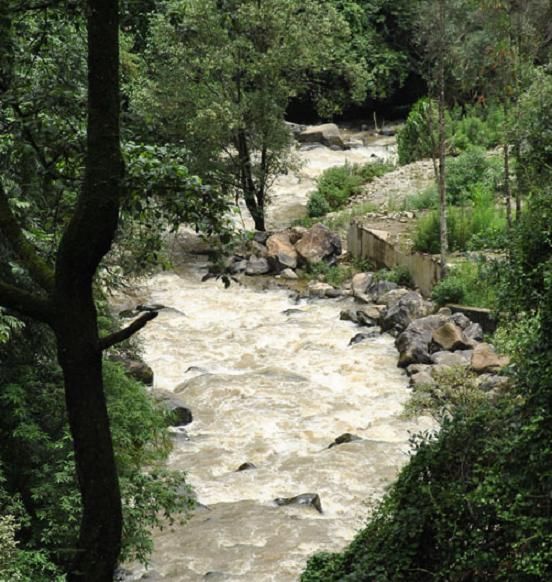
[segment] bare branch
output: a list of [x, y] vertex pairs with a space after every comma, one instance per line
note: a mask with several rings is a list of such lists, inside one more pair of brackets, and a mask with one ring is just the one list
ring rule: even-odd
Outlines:
[[5, 236], [10, 245], [21, 261], [21, 266], [27, 270], [35, 282], [42, 287], [45, 291], [50, 292], [53, 288], [54, 275], [53, 271], [41, 257], [37, 253], [33, 246], [24, 235], [20, 226], [10, 207], [7, 196], [0, 182], [0, 230]]
[[0, 305], [13, 310], [21, 314], [52, 325], [53, 319], [53, 310], [52, 306], [48, 300], [44, 298], [21, 289], [17, 287], [0, 281]]
[[118, 343], [119, 343], [129, 338], [140, 330], [150, 321], [156, 318], [158, 315], [158, 311], [150, 311], [142, 315], [127, 327], [114, 333], [100, 339], [100, 348], [102, 351], [107, 349]]

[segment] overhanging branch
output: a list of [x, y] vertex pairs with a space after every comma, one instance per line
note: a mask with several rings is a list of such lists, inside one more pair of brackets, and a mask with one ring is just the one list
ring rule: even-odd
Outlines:
[[35, 319], [51, 325], [53, 321], [53, 309], [49, 301], [46, 299], [12, 285], [0, 281], [0, 306], [14, 310], [21, 314]]
[[53, 288], [54, 275], [53, 271], [41, 257], [36, 252], [34, 248], [24, 235], [20, 226], [10, 207], [7, 196], [0, 182], [0, 230], [4, 235], [10, 245], [21, 261], [21, 266], [26, 269], [34, 281], [49, 293]]
[[129, 338], [140, 330], [150, 321], [156, 318], [158, 315], [158, 311], [152, 311], [143, 314], [141, 316], [128, 326], [119, 331], [102, 338], [100, 338], [100, 348], [102, 351], [107, 349], [118, 343], [119, 343]]

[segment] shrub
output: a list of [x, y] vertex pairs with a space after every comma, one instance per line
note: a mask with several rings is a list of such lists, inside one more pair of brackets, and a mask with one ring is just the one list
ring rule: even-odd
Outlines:
[[318, 180], [318, 189], [311, 194], [307, 207], [308, 215], [312, 217], [318, 217], [339, 209], [346, 205], [349, 199], [360, 191], [360, 187], [365, 184], [389, 171], [393, 167], [388, 164], [380, 163], [372, 163], [363, 165], [351, 165], [347, 164], [330, 168], [324, 171]]
[[464, 282], [456, 277], [449, 276], [442, 280], [433, 288], [431, 298], [437, 305], [442, 306], [449, 303], [456, 303], [460, 304], [464, 302], [466, 292]]
[[[72, 446], [65, 413], [63, 384], [60, 370], [55, 362], [51, 335], [35, 324], [30, 324], [0, 348], [0, 361], [10, 361], [10, 366], [0, 366], [0, 403], [2, 410], [0, 421], [0, 514], [15, 515], [16, 539], [22, 540], [9, 566], [15, 571], [27, 573], [20, 580], [55, 580], [58, 566], [63, 570], [72, 557], [71, 548], [75, 548], [79, 530], [81, 507]], [[119, 365], [107, 360], [104, 364], [104, 379], [123, 504], [123, 542], [122, 559], [146, 560], [151, 548], [151, 528], [161, 523], [165, 516], [184, 515], [190, 506], [190, 492], [185, 483], [183, 473], [166, 471], [159, 468], [171, 449], [164, 415], [142, 385], [127, 377]], [[24, 494], [25, 504], [17, 502]], [[6, 478], [4, 483], [1, 473], [2, 468]]]
[[[448, 242], [450, 252], [469, 250], [472, 239], [478, 249], [486, 242], [490, 245], [500, 245], [502, 236], [506, 228], [506, 220], [503, 211], [496, 208], [492, 194], [482, 189], [478, 189], [473, 192], [474, 201], [472, 207], [449, 207], [447, 213]], [[434, 210], [418, 219], [413, 239], [415, 251], [437, 254], [440, 250], [440, 219], [438, 210]]]
[[458, 205], [474, 200], [474, 192], [483, 190], [494, 194], [503, 179], [503, 169], [501, 159], [495, 156], [488, 156], [482, 148], [472, 147], [455, 158], [449, 159], [447, 167], [447, 200], [449, 204]]
[[438, 206], [438, 194], [435, 186], [430, 186], [429, 188], [406, 197], [403, 202], [402, 207], [403, 210], [421, 210], [437, 208]]
[[[477, 106], [461, 108], [456, 107], [446, 112], [447, 153], [456, 155], [475, 146], [485, 149], [492, 147], [500, 143], [502, 129], [504, 122], [504, 116], [501, 107], [493, 105], [487, 106]], [[403, 127], [398, 133], [398, 148], [399, 164], [406, 164], [420, 159], [432, 157], [433, 151], [433, 144], [437, 144], [438, 112], [437, 103], [431, 101], [427, 98], [423, 98], [416, 103], [411, 110]]]
[[409, 271], [406, 267], [402, 266], [398, 266], [390, 270], [386, 269], [382, 269], [376, 272], [374, 276], [375, 280], [380, 281], [387, 281], [395, 283], [400, 286], [407, 287], [414, 287], [412, 277]]

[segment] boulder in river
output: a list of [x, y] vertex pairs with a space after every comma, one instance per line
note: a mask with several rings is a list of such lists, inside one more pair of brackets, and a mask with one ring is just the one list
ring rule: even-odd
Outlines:
[[272, 260], [275, 265], [277, 271], [281, 271], [288, 268], [293, 269], [297, 268], [298, 259], [298, 255], [291, 241], [288, 233], [284, 231], [273, 234], [267, 239], [266, 244], [269, 260]]
[[247, 471], [248, 470], [252, 470], [256, 469], [256, 466], [254, 464], [249, 462], [244, 462], [246, 463], [243, 463], [238, 467], [237, 472]]
[[363, 302], [370, 303], [372, 298], [367, 296], [367, 291], [373, 281], [374, 273], [367, 272], [355, 274], [352, 279], [352, 290], [353, 296]]
[[270, 267], [267, 259], [263, 257], [251, 256], [247, 262], [246, 271], [246, 275], [254, 276], [255, 275], [263, 275], [269, 273]]
[[429, 346], [432, 339], [433, 330], [437, 329], [447, 322], [448, 318], [442, 314], [434, 314], [413, 321], [408, 326], [397, 338], [395, 344], [399, 352], [399, 367], [406, 367], [412, 364], [432, 364], [433, 362], [429, 352]]
[[328, 123], [315, 126], [308, 127], [296, 136], [299, 142], [307, 144], [318, 143], [331, 147], [342, 149], [346, 149], [337, 124]]
[[341, 253], [342, 249], [341, 240], [339, 236], [331, 231], [325, 226], [321, 224], [316, 224], [305, 233], [300, 240], [296, 243], [295, 248], [300, 257], [309, 265], [311, 265], [322, 262], [333, 264]]
[[448, 351], [465, 350], [469, 349], [471, 347], [461, 328], [450, 320], [432, 332], [432, 342], [440, 349]]
[[328, 450], [336, 446], [362, 440], [362, 438], [350, 433], [344, 433], [336, 438], [328, 447]]
[[426, 301], [417, 291], [409, 291], [404, 294], [394, 303], [390, 305], [384, 314], [381, 320], [382, 329], [385, 331], [389, 330], [402, 331], [407, 328], [410, 323], [415, 320], [426, 316], [430, 314], [433, 307], [431, 302]]
[[153, 385], [154, 379], [154, 373], [151, 367], [141, 360], [124, 356], [114, 356], [109, 358], [121, 364], [128, 375], [134, 379], [148, 386]]
[[189, 424], [193, 421], [193, 416], [191, 411], [185, 404], [182, 398], [173, 392], [166, 390], [156, 389], [152, 394], [154, 398], [169, 414], [169, 425], [174, 427], [185, 426]]
[[372, 339], [379, 336], [381, 332], [380, 328], [375, 327], [370, 329], [370, 331], [366, 332], [357, 333], [349, 342], [349, 346], [357, 344], [369, 339]]
[[279, 498], [273, 499], [277, 506], [298, 505], [305, 505], [314, 507], [319, 513], [323, 513], [321, 502], [319, 495], [315, 493], [305, 493], [293, 497], [287, 498]]

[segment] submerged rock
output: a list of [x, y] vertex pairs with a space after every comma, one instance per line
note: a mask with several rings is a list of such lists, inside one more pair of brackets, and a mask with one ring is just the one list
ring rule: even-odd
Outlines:
[[341, 444], [344, 444], [363, 440], [362, 438], [350, 433], [344, 433], [335, 439], [327, 448], [330, 449]]
[[287, 498], [279, 498], [273, 499], [277, 506], [298, 505], [305, 505], [314, 507], [319, 513], [323, 513], [321, 502], [319, 495], [315, 493], [305, 493], [293, 497]]
[[362, 342], [368, 339], [371, 339], [379, 336], [381, 332], [379, 328], [374, 328], [367, 332], [357, 333], [349, 342], [349, 346], [357, 344]]
[[240, 465], [236, 471], [237, 472], [241, 472], [243, 471], [256, 469], [256, 467], [254, 464], [249, 462], [245, 462]]
[[185, 404], [182, 398], [170, 391], [157, 389], [159, 390], [154, 390], [152, 394], [154, 398], [169, 414], [169, 426], [177, 427], [189, 425], [193, 420], [193, 416], [191, 411]]

